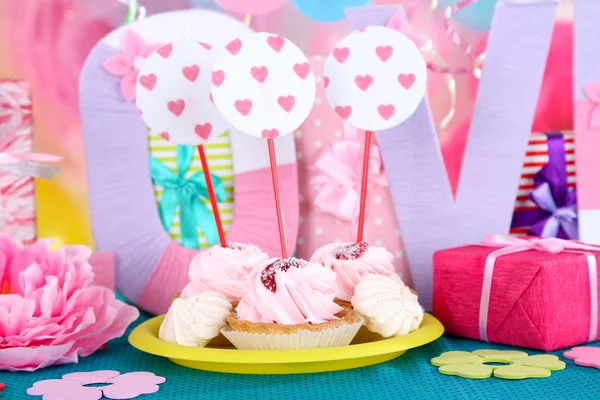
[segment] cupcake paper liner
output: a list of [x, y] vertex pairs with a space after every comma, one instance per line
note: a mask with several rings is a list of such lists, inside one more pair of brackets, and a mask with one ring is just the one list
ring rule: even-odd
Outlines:
[[221, 330], [221, 332], [237, 349], [244, 350], [291, 350], [332, 347], [345, 346], [350, 344], [362, 325], [364, 320], [360, 317], [353, 322], [339, 325], [318, 331], [305, 330], [301, 329], [289, 333], [275, 334], [253, 333], [233, 330], [230, 326]]

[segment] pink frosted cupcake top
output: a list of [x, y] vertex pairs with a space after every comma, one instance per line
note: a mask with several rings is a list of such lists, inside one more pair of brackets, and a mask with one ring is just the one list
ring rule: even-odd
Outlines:
[[353, 295], [355, 286], [366, 276], [370, 274], [377, 274], [399, 279], [395, 271], [393, 264], [394, 256], [383, 247], [371, 246], [364, 242], [358, 243], [335, 243], [323, 246], [315, 252], [310, 261], [319, 264], [336, 273], [337, 278], [338, 291], [336, 295], [338, 299], [350, 302]]
[[200, 252], [190, 263], [189, 274], [190, 281], [181, 293], [181, 297], [185, 299], [207, 291], [214, 291], [224, 294], [232, 302], [239, 301], [245, 294], [245, 284], [249, 273], [256, 264], [269, 259], [268, 255], [256, 246], [248, 244], [230, 243], [226, 248], [217, 245]]
[[290, 325], [309, 323], [321, 323], [336, 319], [335, 314], [344, 310], [333, 301], [337, 290], [335, 273], [323, 268], [319, 265], [295, 258], [286, 259], [271, 259], [261, 263], [250, 273], [247, 283], [247, 292], [237, 307], [237, 318], [255, 323], [276, 323]]

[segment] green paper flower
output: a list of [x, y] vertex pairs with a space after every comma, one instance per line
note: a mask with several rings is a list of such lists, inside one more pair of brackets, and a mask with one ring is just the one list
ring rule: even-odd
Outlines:
[[[529, 356], [526, 352], [493, 350], [488, 349], [470, 352], [460, 351], [454, 351], [446, 352], [432, 359], [431, 363], [439, 368], [439, 373], [471, 379], [486, 379], [494, 376], [498, 378], [515, 380], [531, 378], [545, 378], [551, 376], [551, 371], [563, 370], [567, 366], [558, 357], [551, 355], [539, 355]], [[488, 365], [489, 363], [506, 364], [501, 366], [493, 365]]]

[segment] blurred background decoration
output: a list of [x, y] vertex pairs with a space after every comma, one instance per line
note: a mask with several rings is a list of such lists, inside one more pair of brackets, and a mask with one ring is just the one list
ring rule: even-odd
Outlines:
[[[127, 0], [0, 0], [0, 78], [24, 79], [31, 85], [34, 115], [34, 150], [62, 156], [61, 172], [55, 180], [36, 182], [38, 225], [38, 236], [54, 237], [58, 244], [77, 243], [93, 245], [89, 217], [84, 159], [78, 108], [78, 84], [79, 74], [87, 56], [97, 41], [126, 20], [128, 12]], [[198, 8], [223, 12], [248, 23], [254, 30], [274, 32], [288, 37], [309, 55], [325, 55], [348, 31], [343, 12], [343, 8], [370, 5], [402, 5], [406, 9], [409, 32], [424, 39], [423, 52], [430, 66], [428, 94], [450, 180], [455, 187], [460, 166], [480, 72], [485, 62], [484, 55], [487, 36], [497, 0], [148, 0], [141, 0], [147, 15], [171, 10]], [[555, 32], [549, 64], [536, 117], [536, 128], [563, 130], [572, 128], [572, 86], [564, 83], [563, 76], [571, 76], [570, 65], [564, 58], [572, 57], [571, 1], [562, 1], [559, 18], [562, 24]]]

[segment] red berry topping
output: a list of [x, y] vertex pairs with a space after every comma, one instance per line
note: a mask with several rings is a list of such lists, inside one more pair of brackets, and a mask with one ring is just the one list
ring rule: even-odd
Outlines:
[[235, 242], [231, 242], [227, 244], [227, 248], [235, 250], [239, 250], [243, 249], [244, 245], [241, 243]]
[[280, 271], [284, 273], [288, 271], [290, 267], [298, 268], [302, 268], [306, 266], [307, 261], [299, 259], [293, 258], [286, 259], [280, 259], [269, 265], [262, 271], [261, 276], [261, 281], [264, 286], [273, 293], [275, 293], [277, 288], [275, 279], [275, 275]]
[[333, 253], [334, 257], [338, 260], [355, 260], [361, 257], [365, 253], [369, 246], [367, 242], [363, 242], [342, 246], [334, 250]]

